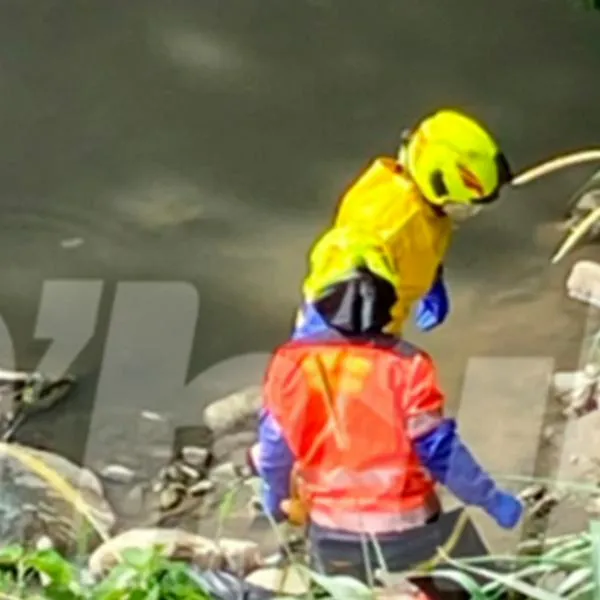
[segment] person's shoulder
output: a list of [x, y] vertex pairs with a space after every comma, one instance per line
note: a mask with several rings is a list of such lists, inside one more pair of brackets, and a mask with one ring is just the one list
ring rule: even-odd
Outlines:
[[386, 348], [395, 354], [403, 358], [414, 359], [422, 358], [426, 360], [430, 360], [430, 357], [428, 353], [418, 346], [402, 338], [390, 337], [381, 341], [380, 345]]

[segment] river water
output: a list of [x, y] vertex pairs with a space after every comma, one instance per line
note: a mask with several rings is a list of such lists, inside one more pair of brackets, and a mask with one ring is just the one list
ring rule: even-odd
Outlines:
[[[0, 3], [0, 270], [0, 312], [11, 335], [18, 365], [34, 367], [47, 352], [44, 367], [69, 368], [82, 378], [72, 402], [24, 430], [24, 439], [42, 442], [74, 458], [81, 458], [86, 448], [109, 326], [126, 332], [145, 302], [130, 300], [118, 326], [111, 317], [118, 282], [187, 282], [195, 288], [200, 303], [188, 379], [235, 355], [269, 352], [288, 332], [309, 245], [330, 219], [336, 198], [372, 156], [394, 152], [402, 129], [438, 106], [453, 105], [474, 112], [497, 133], [517, 171], [551, 155], [600, 143], [600, 13], [587, 12], [567, 0], [452, 1], [276, 0], [132, 0], [62, 1], [4, 0]], [[577, 363], [585, 311], [563, 298], [563, 282], [569, 264], [551, 268], [547, 260], [561, 234], [552, 227], [572, 190], [592, 171], [587, 166], [558, 174], [518, 192], [508, 193], [502, 203], [458, 232], [448, 262], [448, 277], [454, 298], [452, 317], [441, 330], [414, 338], [434, 353], [452, 400], [458, 396], [469, 359], [480, 356], [549, 356], [565, 367]], [[161, 397], [151, 377], [157, 365], [130, 358], [141, 346], [126, 334], [121, 353], [124, 365], [115, 402], [121, 411], [177, 410], [172, 397]], [[89, 316], [89, 336], [82, 342], [50, 341], [61, 322], [66, 329], [90, 297], [99, 299], [99, 319]], [[222, 391], [231, 391], [259, 375], [235, 364], [197, 398], [197, 410]], [[172, 312], [156, 316], [166, 337], [183, 327]], [[86, 289], [48, 288], [52, 281], [74, 286], [74, 279]], [[43, 293], [52, 295], [49, 308], [40, 309]]]

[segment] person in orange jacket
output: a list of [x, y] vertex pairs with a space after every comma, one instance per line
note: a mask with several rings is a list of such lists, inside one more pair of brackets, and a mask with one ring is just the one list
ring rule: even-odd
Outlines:
[[[345, 281], [332, 285], [314, 306], [329, 328], [299, 340], [290, 340], [275, 350], [265, 377], [259, 427], [259, 442], [250, 453], [253, 465], [265, 483], [263, 503], [265, 511], [278, 521], [287, 518], [281, 505], [290, 495], [290, 475], [295, 468], [300, 476], [302, 497], [307, 500], [312, 566], [328, 574], [343, 573], [367, 580], [363, 542], [373, 536], [378, 541], [389, 571], [401, 571], [435, 554], [435, 549], [444, 543], [445, 523], [435, 486], [441, 483], [466, 504], [482, 507], [503, 529], [516, 527], [524, 510], [519, 498], [501, 489], [479, 465], [460, 437], [455, 421], [444, 415], [445, 396], [439, 386], [435, 366], [428, 354], [396, 336], [384, 333], [397, 297], [393, 279], [375, 273], [381, 265], [359, 265]], [[376, 565], [378, 556], [370, 546], [368, 559]]]
[[387, 333], [400, 334], [413, 307], [418, 303], [416, 323], [421, 330], [428, 331], [443, 323], [449, 311], [449, 298], [444, 279], [443, 262], [450, 243], [453, 222], [473, 216], [482, 208], [497, 199], [500, 191], [513, 177], [509, 163], [497, 143], [484, 127], [469, 116], [455, 110], [441, 110], [426, 118], [403, 138], [398, 157], [379, 157], [362, 173], [341, 199], [334, 222], [312, 248], [309, 261], [311, 267], [302, 287], [303, 303], [298, 313], [293, 337], [298, 338], [325, 327], [313, 305], [327, 290], [328, 286], [341, 280], [353, 269], [360, 257], [350, 255], [347, 248], [356, 247], [355, 238], [361, 235], [379, 237], [381, 247], [385, 246], [397, 274], [397, 299], [392, 311], [392, 317], [386, 329]]

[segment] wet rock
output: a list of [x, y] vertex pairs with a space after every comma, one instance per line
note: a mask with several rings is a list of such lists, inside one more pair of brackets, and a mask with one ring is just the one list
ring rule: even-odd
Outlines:
[[218, 547], [228, 568], [234, 572], [246, 574], [262, 566], [262, 558], [258, 544], [249, 540], [243, 540], [237, 539], [225, 538], [218, 541]]
[[531, 504], [536, 502], [543, 498], [549, 492], [546, 486], [539, 484], [534, 484], [529, 486], [520, 492], [519, 496], [522, 501]]
[[181, 449], [181, 457], [189, 465], [199, 468], [205, 468], [210, 461], [211, 455], [210, 449], [198, 446], [186, 446]]
[[302, 596], [308, 593], [310, 586], [310, 581], [306, 573], [300, 569], [292, 565], [287, 567], [271, 567], [259, 569], [255, 571], [246, 577], [246, 581], [252, 584], [269, 590], [281, 595]]
[[187, 490], [188, 494], [192, 496], [199, 497], [204, 495], [211, 491], [215, 488], [215, 484], [209, 480], [202, 480], [190, 486]]
[[569, 297], [595, 306], [600, 306], [600, 264], [592, 261], [579, 261], [574, 266], [566, 282], [567, 293]]
[[532, 505], [528, 512], [529, 518], [541, 520], [547, 517], [561, 501], [561, 496], [555, 493], [549, 493], [545, 495]]
[[578, 372], [574, 371], [570, 371], [566, 372], [555, 372], [552, 378], [552, 390], [554, 394], [559, 400], [568, 401], [568, 395], [575, 386], [577, 380]]
[[200, 425], [186, 426], [177, 426], [174, 431], [173, 456], [181, 456], [183, 449], [187, 447], [196, 447], [210, 449], [214, 442], [215, 437], [212, 430], [205, 424]]
[[224, 558], [216, 543], [210, 539], [178, 529], [146, 528], [140, 528], [127, 531], [109, 540], [96, 549], [89, 559], [88, 566], [91, 573], [95, 576], [103, 574], [118, 564], [121, 560], [122, 552], [130, 548], [143, 549], [159, 548], [162, 555], [170, 559], [184, 561], [204, 569], [218, 569], [224, 567]]
[[136, 477], [135, 471], [123, 465], [117, 464], [109, 464], [100, 471], [100, 475], [105, 479], [114, 483], [125, 484], [129, 484], [133, 482]]
[[[67, 553], [77, 551], [82, 543], [93, 547], [99, 543], [102, 536], [108, 536], [116, 521], [115, 514], [105, 497], [101, 483], [95, 475], [58, 455], [15, 444], [0, 446], [0, 544], [32, 542], [41, 535], [48, 536], [58, 550]], [[32, 512], [23, 508], [28, 506], [36, 507]], [[65, 486], [69, 492], [68, 498], [62, 490]], [[94, 522], [93, 534], [90, 520]], [[86, 511], [86, 518], [81, 514]]]
[[234, 428], [245, 422], [256, 424], [258, 419], [258, 412], [262, 402], [260, 386], [251, 386], [246, 389], [216, 401], [209, 405], [204, 411], [203, 420], [206, 425], [215, 433], [220, 433]]
[[176, 485], [170, 485], [161, 490], [159, 496], [159, 505], [161, 510], [165, 511], [169, 511], [181, 504], [186, 495], [186, 490], [185, 486], [174, 484]]

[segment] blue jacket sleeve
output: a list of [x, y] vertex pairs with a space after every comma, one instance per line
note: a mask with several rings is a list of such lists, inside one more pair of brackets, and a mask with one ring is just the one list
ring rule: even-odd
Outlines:
[[445, 419], [436, 429], [415, 440], [415, 448], [422, 463], [436, 480], [447, 487], [451, 492], [466, 504], [479, 506], [488, 512], [502, 527], [511, 528], [517, 524], [521, 517], [523, 509], [521, 502], [510, 494], [499, 489], [492, 478], [481, 468], [458, 434], [455, 420]]
[[418, 304], [415, 322], [418, 328], [423, 331], [428, 331], [442, 324], [448, 315], [450, 308], [450, 302], [448, 292], [443, 277], [443, 267], [440, 266], [433, 285], [429, 292]]
[[290, 477], [294, 462], [294, 456], [289, 447], [277, 422], [271, 414], [263, 408], [260, 413], [259, 420], [259, 460], [256, 466], [259, 473], [265, 484], [263, 500], [264, 509], [277, 521], [285, 519], [280, 507], [281, 502], [289, 497], [290, 491]]

